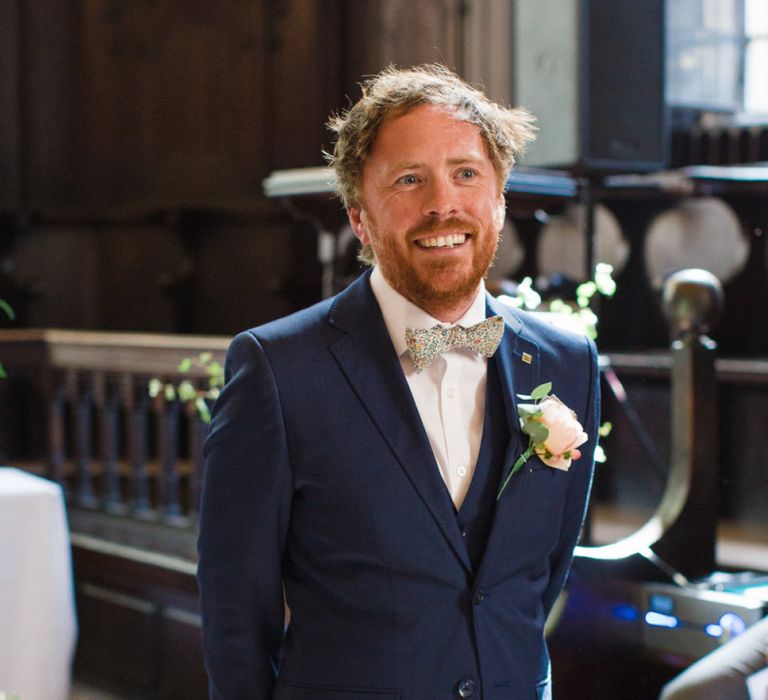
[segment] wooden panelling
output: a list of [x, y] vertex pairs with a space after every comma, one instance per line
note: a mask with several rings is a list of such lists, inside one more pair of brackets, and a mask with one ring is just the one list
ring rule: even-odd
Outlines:
[[[83, 676], [110, 682], [116, 686], [126, 687], [147, 692], [153, 688], [154, 682], [153, 666], [159, 650], [153, 631], [156, 626], [157, 606], [145, 597], [132, 594], [110, 587], [90, 583], [88, 573], [81, 570], [79, 583], [76, 588], [79, 631], [79, 641], [77, 649], [77, 666]], [[109, 620], [111, 624], [105, 625], [104, 620]]]
[[115, 547], [106, 541], [74, 536], [73, 557], [80, 630], [74, 668], [76, 677], [113, 689], [121, 696], [146, 700], [202, 700], [207, 698], [207, 679], [203, 663], [200, 618], [193, 564], [178, 560], [178, 566], [151, 562], [151, 557], [131, 547]]
[[335, 0], [279, 0], [263, 3], [269, 8], [271, 53], [264, 99], [270, 107], [270, 117], [266, 128], [270, 145], [268, 162], [275, 168], [289, 168], [322, 165], [321, 148], [329, 148], [330, 133], [324, 127], [329, 114], [344, 106], [341, 78], [346, 46], [342, 23], [342, 11], [346, 3]]
[[201, 221], [196, 231], [195, 297], [193, 307], [192, 328], [205, 328], [206, 333], [229, 335], [288, 313], [319, 299], [320, 274], [315, 260], [317, 243], [315, 231], [299, 226], [278, 225], [258, 227], [247, 223]]
[[360, 80], [361, 76], [377, 72], [390, 63], [405, 66], [428, 62], [443, 63], [461, 72], [463, 68], [463, 0], [424, 0], [417, 2], [410, 0], [358, 0], [348, 3], [346, 22], [348, 41], [346, 68], [348, 72], [346, 82], [348, 89]]
[[14, 257], [15, 263], [15, 278], [20, 286], [27, 290], [28, 297], [23, 308], [26, 324], [35, 327], [64, 327], [97, 328], [100, 320], [102, 299], [99, 282], [99, 235], [96, 229], [77, 226], [35, 226], [18, 239]]
[[79, 4], [65, 0], [31, 0], [18, 3], [20, 55], [20, 86], [18, 102], [20, 125], [18, 147], [22, 148], [21, 175], [25, 204], [29, 209], [69, 207], [80, 198], [82, 180], [83, 148], [86, 139], [79, 119], [81, 90], [78, 16]]
[[7, 0], [0, 4], [0, 182], [4, 183], [0, 189], [0, 210], [17, 209], [21, 203], [21, 193], [20, 163], [21, 151], [19, 99], [21, 87], [19, 62], [21, 53], [19, 30], [20, 17], [19, 0]]
[[169, 0], [154, 3], [92, 0], [83, 3], [81, 34], [83, 61], [82, 95], [83, 127], [87, 136], [83, 156], [88, 203], [136, 208], [198, 206], [257, 194], [259, 179], [269, 166], [265, 157], [267, 103], [264, 99], [268, 45], [264, 2], [185, 2]]

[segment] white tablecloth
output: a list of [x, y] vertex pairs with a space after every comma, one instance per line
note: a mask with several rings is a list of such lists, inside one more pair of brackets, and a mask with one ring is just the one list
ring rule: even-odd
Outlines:
[[12, 468], [0, 468], [0, 691], [21, 695], [21, 700], [66, 700], [69, 693], [71, 665], [77, 633], [71, 560], [65, 505], [61, 488], [55, 483]]

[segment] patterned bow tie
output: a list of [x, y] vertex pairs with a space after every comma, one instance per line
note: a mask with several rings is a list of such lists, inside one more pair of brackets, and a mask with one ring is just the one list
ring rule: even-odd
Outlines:
[[467, 328], [456, 326], [449, 328], [437, 325], [429, 329], [415, 329], [410, 327], [406, 329], [406, 345], [418, 374], [427, 367], [441, 354], [454, 348], [465, 347], [476, 351], [485, 358], [490, 358], [496, 350], [501, 340], [504, 329], [504, 324], [502, 316], [494, 316]]

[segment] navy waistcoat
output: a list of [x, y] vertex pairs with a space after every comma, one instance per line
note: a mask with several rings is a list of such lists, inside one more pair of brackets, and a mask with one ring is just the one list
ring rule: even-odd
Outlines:
[[499, 376], [495, 360], [491, 358], [488, 364], [485, 411], [482, 440], [475, 469], [469, 490], [457, 514], [457, 518], [467, 547], [474, 570], [476, 571], [483, 555], [495, 509], [497, 492], [501, 481], [504, 456], [510, 438]]

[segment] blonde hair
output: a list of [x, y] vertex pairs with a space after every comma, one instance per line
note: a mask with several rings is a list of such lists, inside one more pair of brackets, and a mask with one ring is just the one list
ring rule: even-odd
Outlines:
[[324, 154], [337, 176], [340, 197], [346, 207], [360, 207], [360, 187], [364, 162], [372, 147], [381, 126], [386, 120], [400, 116], [417, 106], [426, 104], [443, 107], [455, 113], [457, 119], [477, 126], [487, 146], [489, 155], [502, 190], [517, 157], [523, 153], [527, 142], [533, 139], [535, 133], [534, 118], [525, 109], [505, 107], [491, 101], [478, 89], [468, 84], [448, 68], [438, 64], [427, 64], [405, 69], [390, 66], [362, 83], [362, 97], [352, 107], [340, 114], [333, 115], [326, 126], [337, 135], [332, 154]]

